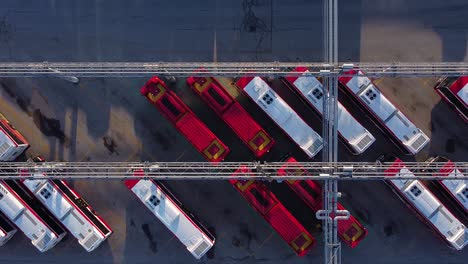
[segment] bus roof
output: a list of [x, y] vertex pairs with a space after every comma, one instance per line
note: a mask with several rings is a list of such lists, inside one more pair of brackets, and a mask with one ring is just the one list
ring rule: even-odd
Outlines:
[[[402, 180], [390, 180], [391, 183], [397, 188], [400, 193], [417, 211], [420, 214], [436, 228], [454, 248], [459, 250], [465, 246], [468, 242], [468, 231], [464, 225], [424, 186], [419, 180]], [[386, 170], [388, 176], [394, 176], [401, 175], [410, 176], [415, 176], [412, 172], [408, 170], [401, 160], [396, 159], [389, 169]]]
[[442, 168], [440, 171], [440, 175], [445, 176], [456, 177], [460, 177], [460, 179], [448, 180], [440, 180], [443, 185], [450, 193], [464, 208], [468, 213], [468, 180], [463, 179], [464, 175], [459, 169], [455, 167], [453, 161], [448, 161]]
[[[375, 140], [374, 136], [357, 121], [339, 101], [338, 103], [338, 132], [350, 147], [357, 153], [363, 153]], [[323, 97], [324, 91], [322, 83], [315, 77], [309, 74], [309, 70], [304, 67], [299, 67], [294, 70], [296, 72], [303, 72], [304, 74], [298, 77], [285, 77], [294, 87], [322, 117], [323, 113]]]
[[[412, 154], [416, 154], [420, 150], [429, 143], [429, 138], [425, 135], [423, 131], [416, 127], [400, 110], [396, 108], [372, 82], [362, 71], [357, 71], [360, 76], [344, 77], [340, 77], [339, 80], [373, 113], [373, 115], [377, 117], [381, 123], [387, 127], [392, 133]], [[357, 73], [353, 70], [347, 73]]]
[[452, 84], [449, 88], [452, 92], [454, 94], [465, 104], [465, 107], [468, 107], [468, 76], [463, 76], [461, 77], [460, 77], [454, 82]]
[[253, 77], [250, 82], [245, 81], [251, 78], [249, 77], [242, 77], [237, 83], [252, 100], [282, 129], [310, 158], [315, 156], [323, 147], [323, 141], [320, 135], [311, 128], [277, 93], [273, 91], [265, 81], [259, 77]]

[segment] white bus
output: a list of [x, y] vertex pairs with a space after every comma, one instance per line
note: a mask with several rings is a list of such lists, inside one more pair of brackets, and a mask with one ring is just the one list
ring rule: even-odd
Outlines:
[[[398, 179], [386, 181], [398, 195], [399, 197], [405, 201], [407, 205], [415, 211], [419, 217], [427, 224], [451, 247], [457, 250], [462, 250], [468, 243], [468, 230], [435, 196], [421, 181], [408, 179]], [[415, 175], [407, 169], [403, 162], [399, 159], [390, 158], [394, 160], [385, 172], [386, 176], [396, 176], [400, 175], [411, 176]], [[385, 158], [381, 158], [380, 161], [385, 161]]]
[[[125, 184], [138, 198], [186, 247], [189, 252], [198, 260], [209, 251], [213, 246], [215, 242], [215, 238], [188, 210], [184, 209], [182, 204], [174, 196], [161, 182], [152, 180], [135, 179], [125, 180]], [[134, 172], [135, 177], [139, 177], [143, 176], [143, 172], [139, 171]]]
[[66, 235], [66, 231], [64, 229], [53, 217], [46, 209], [42, 207], [38, 201], [32, 196], [30, 194], [21, 183], [13, 180], [0, 180], [0, 209], [10, 221], [14, 223], [31, 241], [34, 246], [41, 252], [44, 252], [54, 247]]
[[[4, 245], [17, 231], [13, 224], [8, 220], [4, 214], [0, 211], [0, 246]], [[0, 195], [2, 195], [1, 192]]]
[[264, 80], [259, 77], [242, 77], [237, 82], [237, 86], [241, 88], [276, 124], [311, 158], [318, 154], [318, 153], [323, 147], [323, 140], [320, 135], [316, 132], [286, 103]]
[[11, 124], [0, 112], [0, 161], [12, 161], [16, 159], [20, 155], [29, 147], [29, 143], [27, 141]]
[[[91, 252], [101, 244], [112, 234], [112, 230], [106, 222], [100, 217], [96, 213], [88, 203], [77, 193], [63, 180], [49, 180], [43, 179], [33, 180], [27, 179], [22, 182], [52, 214], [57, 218], [78, 241], [79, 243], [86, 251]], [[43, 176], [43, 172], [36, 172], [32, 175], [38, 175]], [[34, 161], [44, 161], [39, 156]], [[28, 174], [22, 173], [23, 176], [29, 176]]]
[[351, 70], [345, 73], [352, 74], [357, 74], [360, 76], [344, 76], [339, 78], [339, 81], [346, 92], [351, 95], [363, 106], [367, 109], [386, 132], [392, 135], [392, 139], [399, 146], [404, 148], [408, 152], [413, 155], [417, 153], [430, 142], [429, 138], [422, 130], [418, 128], [399, 110], [398, 110], [372, 82], [362, 71]]
[[446, 158], [439, 156], [431, 158], [427, 161], [429, 164], [433, 162], [445, 162], [444, 166], [437, 172], [434, 172], [434, 175], [439, 176], [445, 176], [456, 177], [460, 179], [451, 180], [445, 179], [437, 181], [439, 184], [446, 192], [459, 206], [468, 218], [468, 180], [464, 176], [463, 172], [458, 169], [453, 162]]
[[[342, 104], [338, 101], [338, 131], [340, 138], [351, 151], [355, 154], [361, 154], [375, 142], [375, 137], [354, 118]], [[318, 114], [322, 117], [323, 113], [323, 102], [322, 98], [324, 93], [323, 85], [318, 79], [311, 75], [306, 67], [297, 67], [293, 72], [302, 72], [303, 76], [289, 76], [282, 79], [286, 85], [294, 90], [301, 95], [301, 97], [309, 103]]]

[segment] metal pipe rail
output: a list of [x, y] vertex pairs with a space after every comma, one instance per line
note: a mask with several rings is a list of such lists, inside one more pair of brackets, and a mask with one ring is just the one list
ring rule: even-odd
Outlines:
[[358, 68], [364, 71], [369, 77], [378, 77], [417, 76], [421, 77], [436, 76], [457, 76], [468, 75], [468, 63], [464, 62], [430, 63], [340, 63], [334, 64], [310, 62], [228, 62], [222, 63], [206, 62], [90, 62], [0, 62], [0, 77], [45, 77], [49, 76], [58, 77], [144, 77], [155, 75], [178, 77], [187, 77], [193, 75], [194, 71], [201, 67], [207, 68], [208, 72], [198, 72], [197, 75], [204, 76], [219, 76], [238, 77], [246, 75], [269, 76], [299, 75], [301, 73], [291, 73], [290, 70], [298, 66], [309, 66], [312, 76], [322, 76], [321, 70], [327, 70], [339, 72], [346, 68]]
[[[400, 179], [423, 179], [427, 180], [446, 179], [455, 179], [455, 177], [433, 176], [434, 171], [438, 171], [445, 163], [428, 163], [409, 162], [405, 164], [408, 169], [413, 172], [414, 176], [403, 175], [395, 176], [388, 176], [385, 172], [389, 165], [368, 162], [360, 163], [324, 163], [318, 162], [310, 163], [306, 162], [299, 164], [287, 164], [279, 162], [268, 163], [250, 162], [230, 162], [215, 164], [204, 162], [97, 162], [46, 162], [42, 163], [26, 162], [2, 162], [0, 166], [0, 179], [38, 178], [61, 179], [131, 179], [133, 170], [143, 170], [148, 178], [171, 180], [223, 180], [234, 179], [275, 180], [281, 181], [289, 179], [304, 180], [308, 179], [317, 180], [377, 180]], [[283, 166], [291, 170], [304, 168], [311, 174], [307, 175], [278, 176], [276, 171]], [[241, 165], [247, 166], [253, 172], [252, 176], [241, 175], [231, 176]], [[468, 162], [457, 162], [453, 165], [463, 172], [468, 172]], [[330, 174], [331, 168], [335, 172]], [[468, 175], [463, 177], [468, 180]]]

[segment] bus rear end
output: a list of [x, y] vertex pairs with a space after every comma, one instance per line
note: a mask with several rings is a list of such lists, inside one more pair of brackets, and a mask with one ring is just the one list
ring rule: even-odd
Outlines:
[[201, 121], [179, 97], [166, 86], [162, 80], [155, 76], [154, 76], [140, 89], [140, 93], [147, 98], [150, 103], [154, 105], [167, 120], [172, 123], [177, 130], [203, 155], [206, 160], [213, 162], [220, 162], [226, 157], [230, 150], [218, 137], [214, 135], [212, 131]]
[[[314, 238], [284, 206], [268, 188], [262, 183], [252, 180], [237, 180], [233, 179], [229, 181], [234, 187], [248, 202], [270, 225], [294, 251], [299, 256], [304, 256], [314, 247], [316, 243]], [[232, 175], [245, 174], [250, 174], [251, 172], [247, 167], [241, 167]]]
[[213, 110], [236, 134], [255, 155], [257, 157], [261, 157], [270, 150], [274, 143], [273, 139], [266, 132], [227, 91], [214, 77], [189, 77], [186, 82], [191, 86], [193, 91], [199, 95], [205, 103], [207, 103]]
[[[17, 231], [17, 230], [15, 227], [2, 212], [1, 210], [0, 212], [0, 246], [4, 245]], [[0, 193], [0, 197], [2, 195], [4, 195]]]
[[17, 130], [14, 127], [0, 112], [0, 161], [13, 161], [18, 158], [18, 156], [22, 154], [29, 146], [29, 144], [22, 134]]
[[47, 251], [55, 246], [66, 234], [65, 230], [62, 227], [45, 208], [41, 207], [36, 199], [33, 199], [20, 183], [12, 180], [4, 180], [0, 182], [0, 209], [7, 217], [11, 221], [30, 239], [32, 244], [41, 252]]
[[151, 180], [137, 179], [145, 174], [141, 171], [135, 171], [134, 175], [136, 179], [126, 180], [124, 183], [151, 212], [178, 238], [192, 255], [198, 260], [202, 257], [214, 246], [215, 240], [214, 236], [202, 225], [198, 219], [194, 217], [192, 213], [185, 209], [178, 199], [160, 182]]

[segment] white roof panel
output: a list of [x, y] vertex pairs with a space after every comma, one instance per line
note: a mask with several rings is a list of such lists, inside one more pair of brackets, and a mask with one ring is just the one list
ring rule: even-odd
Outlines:
[[259, 77], [255, 77], [247, 84], [244, 90], [247, 94], [258, 106], [262, 108], [279, 127], [283, 129], [286, 134], [310, 157], [314, 156], [323, 148], [323, 141], [319, 134], [317, 133], [309, 126], [302, 119], [283, 99], [270, 88], [268, 84]]
[[[209, 250], [214, 245], [202, 233], [179, 208], [179, 207], [170, 200], [152, 180], [141, 180], [130, 189], [137, 195], [137, 196], [156, 217], [179, 239], [196, 258], [199, 258]], [[198, 249], [202, 247], [202, 252]]]
[[[371, 145], [375, 140], [372, 134], [361, 125], [347, 110], [339, 101], [338, 104], [338, 131], [340, 134], [357, 153], [361, 153]], [[311, 75], [307, 76], [310, 71], [306, 70], [304, 75], [296, 79], [296, 80], [293, 84], [306, 100], [323, 116], [323, 94], [324, 92], [322, 83], [318, 79]]]
[[[468, 211], [468, 180], [464, 179], [458, 179], [454, 180], [443, 180], [441, 181], [442, 183], [457, 201]], [[464, 177], [464, 176], [461, 171], [456, 168], [453, 169], [448, 175], [448, 176], [453, 177]]]
[[468, 104], [468, 83], [466, 83], [463, 88], [459, 91], [458, 91], [457, 95], [467, 106]]
[[[348, 81], [347, 85], [355, 94], [360, 101], [367, 106], [367, 107], [395, 136], [412, 154], [416, 154], [421, 149], [429, 142], [429, 138], [418, 128], [400, 111], [385, 97], [371, 81], [367, 76], [355, 76]], [[359, 74], [363, 74], [360, 70]]]

